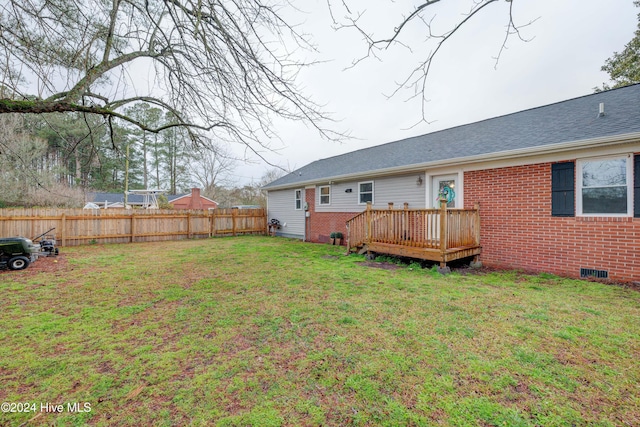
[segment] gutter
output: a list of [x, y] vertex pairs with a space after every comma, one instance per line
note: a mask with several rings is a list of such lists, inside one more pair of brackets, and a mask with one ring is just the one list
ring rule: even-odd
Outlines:
[[267, 191], [291, 188], [321, 183], [328, 181], [345, 181], [364, 177], [393, 175], [402, 172], [410, 173], [436, 167], [457, 166], [492, 161], [506, 160], [521, 157], [525, 158], [541, 154], [551, 154], [572, 151], [577, 149], [598, 148], [609, 146], [636, 143], [640, 142], [640, 131], [628, 134], [611, 136], [539, 146], [499, 152], [486, 153], [472, 156], [444, 159], [431, 162], [426, 162], [388, 168], [348, 174], [330, 176], [280, 185], [262, 187]]

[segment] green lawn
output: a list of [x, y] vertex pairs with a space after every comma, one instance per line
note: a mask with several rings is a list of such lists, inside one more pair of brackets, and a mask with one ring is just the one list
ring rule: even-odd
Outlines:
[[[57, 264], [46, 258], [51, 271], [39, 271], [38, 263], [23, 272], [0, 272], [0, 402], [27, 403], [21, 412], [0, 412], [0, 426], [67, 425], [169, 426], [194, 425], [251, 426], [437, 425], [443, 426], [640, 426], [640, 292], [618, 286], [563, 279], [548, 275], [528, 276], [517, 272], [443, 275], [418, 268], [383, 269], [366, 266], [363, 256], [344, 256], [344, 248], [265, 237], [241, 237], [161, 243], [64, 248]], [[47, 404], [64, 406], [61, 413], [46, 412]]]

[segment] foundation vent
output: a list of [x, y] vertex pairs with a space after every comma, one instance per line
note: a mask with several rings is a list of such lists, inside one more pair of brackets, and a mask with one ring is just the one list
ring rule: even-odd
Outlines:
[[581, 268], [580, 271], [580, 277], [583, 278], [592, 278], [607, 279], [608, 277], [608, 271], [604, 270], [591, 269], [585, 268]]

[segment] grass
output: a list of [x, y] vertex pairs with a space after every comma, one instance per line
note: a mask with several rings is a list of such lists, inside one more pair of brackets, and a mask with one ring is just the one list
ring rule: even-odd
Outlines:
[[[148, 244], [98, 245], [64, 249], [59, 268], [51, 272], [5, 272], [0, 274], [0, 402], [37, 403], [36, 411], [0, 414], [0, 425], [87, 425], [352, 426], [367, 425], [396, 426], [640, 426], [640, 293], [620, 287], [543, 275], [531, 276], [513, 272], [441, 276], [415, 265], [387, 270], [367, 267], [360, 256], [343, 256], [343, 248], [259, 236]], [[64, 404], [63, 413], [42, 412], [40, 403]], [[76, 410], [87, 402], [91, 411]]]

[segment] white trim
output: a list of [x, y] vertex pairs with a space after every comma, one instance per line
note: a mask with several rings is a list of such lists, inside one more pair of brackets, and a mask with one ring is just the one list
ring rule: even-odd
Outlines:
[[[489, 169], [512, 166], [518, 166], [538, 163], [574, 160], [584, 154], [603, 155], [619, 153], [640, 152], [640, 131], [631, 134], [611, 136], [526, 148], [464, 157], [447, 159], [383, 169], [364, 171], [359, 173], [339, 175], [300, 182], [269, 188], [269, 190], [297, 187], [330, 179], [334, 181], [340, 181], [355, 180], [373, 176], [377, 177], [396, 174], [418, 172], [428, 169], [430, 174], [436, 174], [430, 169], [437, 169], [437, 174], [440, 174], [440, 170], [455, 167], [458, 171], [462, 166], [464, 171]], [[629, 144], [636, 146], [630, 148]]]
[[[625, 153], [622, 155], [609, 156], [587, 157], [576, 159], [576, 216], [585, 217], [633, 217], [633, 208], [634, 204], [633, 195], [633, 153]], [[583, 188], [582, 183], [582, 169], [585, 162], [604, 160], [615, 160], [618, 159], [624, 159], [626, 162], [626, 177], [627, 199], [627, 213], [610, 213], [586, 214], [582, 212], [583, 208], [582, 192]]]
[[441, 178], [452, 178], [456, 184], [454, 189], [455, 193], [455, 209], [464, 209], [464, 199], [463, 180], [464, 172], [459, 170], [449, 173], [427, 174], [428, 192], [426, 202], [427, 200], [427, 208], [439, 208], [438, 203], [436, 203], [436, 196], [432, 190], [434, 185], [434, 179]]
[[[367, 203], [361, 201], [361, 187], [359, 187], [363, 184], [371, 184], [371, 202], [372, 206], [374, 204], [375, 196], [374, 197], [375, 191], [374, 192], [375, 187], [374, 180], [368, 180], [366, 181], [362, 181], [357, 183], [358, 187], [358, 205], [366, 205]], [[366, 195], [369, 192], [365, 192]]]
[[[331, 185], [320, 185], [322, 186], [318, 186], [318, 206], [330, 206], [331, 204], [331, 191], [332, 193]], [[327, 188], [329, 189], [329, 193], [328, 195], [329, 199], [329, 203], [322, 203], [322, 188]]]
[[[303, 190], [301, 189], [295, 189], [294, 192], [294, 210], [302, 210], [303, 208]], [[300, 202], [300, 207], [297, 206], [298, 202], [299, 200]], [[300, 198], [296, 197], [298, 196], [298, 191], [300, 194]]]
[[463, 170], [458, 172], [457, 184], [459, 188], [456, 191], [456, 196], [458, 200], [457, 207], [457, 208], [462, 209], [466, 208], [465, 207], [464, 200], [464, 174]]

